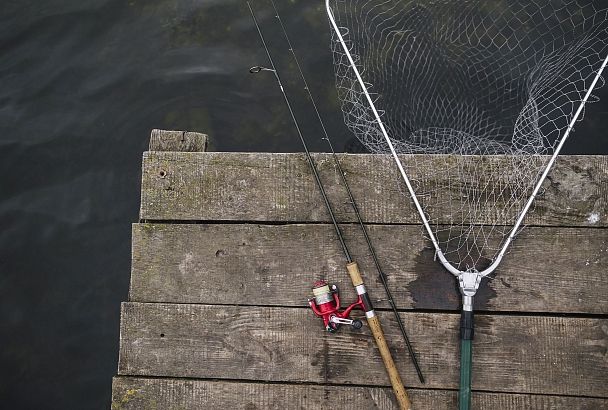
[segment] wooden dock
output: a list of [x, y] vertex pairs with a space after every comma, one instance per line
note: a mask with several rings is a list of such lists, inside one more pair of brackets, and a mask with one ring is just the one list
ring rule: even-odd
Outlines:
[[[133, 225], [131, 282], [129, 300], [122, 305], [118, 376], [113, 379], [112, 409], [397, 409], [388, 378], [367, 326], [357, 332], [345, 327], [336, 334], [328, 334], [306, 304], [314, 281], [323, 278], [339, 285], [345, 302], [355, 299], [338, 242], [303, 154], [220, 153], [204, 152], [207, 138], [201, 134], [154, 131], [150, 150], [143, 155], [140, 222]], [[475, 299], [476, 323], [473, 375], [473, 409], [608, 409], [608, 156], [563, 156], [557, 161], [534, 212], [492, 281], [484, 281]], [[458, 332], [460, 297], [455, 279], [433, 260], [434, 252], [422, 236], [419, 220], [398, 186], [397, 172], [389, 157], [373, 155], [339, 155], [370, 233], [428, 383], [419, 383], [384, 294], [329, 154], [313, 155], [355, 258], [360, 263], [395, 359], [416, 410], [456, 409], [459, 377]]]

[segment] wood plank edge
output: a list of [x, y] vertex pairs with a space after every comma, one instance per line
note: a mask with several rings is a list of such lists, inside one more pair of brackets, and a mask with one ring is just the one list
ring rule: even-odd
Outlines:
[[[351, 385], [328, 385], [308, 383], [269, 383], [261, 381], [145, 377], [115, 376], [112, 382], [112, 410], [120, 410], [146, 408], [159, 405], [163, 408], [198, 408], [202, 404], [210, 404], [224, 408], [254, 409], [261, 408], [294, 408], [285, 403], [284, 398], [290, 398], [293, 406], [297, 403], [297, 408], [313, 408], [326, 409], [345, 408], [339, 405], [347, 403], [350, 409], [382, 408], [397, 409], [392, 396], [392, 390], [388, 387], [374, 387]], [[473, 402], [481, 409], [491, 409], [497, 406], [506, 410], [511, 409], [528, 408], [608, 409], [608, 399], [597, 397], [528, 394], [503, 392], [473, 391]], [[418, 409], [428, 408], [436, 410], [456, 408], [457, 390], [416, 388], [407, 390]], [[243, 392], [256, 392], [259, 394], [239, 394]], [[232, 391], [232, 396], [225, 394]]]

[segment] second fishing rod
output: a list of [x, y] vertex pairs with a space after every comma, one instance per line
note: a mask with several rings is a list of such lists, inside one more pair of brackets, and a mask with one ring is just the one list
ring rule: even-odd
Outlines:
[[416, 371], [420, 382], [424, 384], [425, 381], [415, 353], [406, 331], [405, 326], [399, 314], [395, 303], [389, 288], [387, 277], [381, 266], [376, 252], [364, 222], [347, 180], [346, 175], [335, 152], [334, 148], [322, 118], [295, 51], [277, 8], [274, 0], [270, 0], [276, 17], [279, 23], [290, 52], [292, 56], [305, 89], [316, 115], [324, 136], [324, 140], [328, 143], [333, 160], [347, 193], [349, 201], [352, 207], [359, 225], [363, 234], [375, 267], [386, 294], [387, 300], [390, 305]]
[[398, 403], [401, 410], [411, 410], [411, 403], [403, 384], [387, 344], [381, 324], [375, 312], [360, 272], [358, 265], [353, 259], [345, 242], [331, 205], [327, 196], [315, 164], [302, 133], [274, 62], [250, 3], [247, 2], [251, 15], [271, 67], [269, 68], [258, 66], [250, 68], [250, 73], [258, 73], [262, 71], [269, 71], [273, 73], [283, 96], [310, 166], [316, 183], [319, 189], [347, 262], [346, 267], [354, 287], [358, 295], [358, 301], [354, 303], [343, 312], [339, 312], [339, 301], [335, 287], [330, 290], [329, 286], [323, 282], [314, 285], [315, 300], [309, 302], [316, 314], [323, 317], [328, 330], [334, 329], [342, 323], [349, 322], [355, 326], [357, 321], [346, 319], [353, 308], [359, 308], [363, 310], [386, 369]]

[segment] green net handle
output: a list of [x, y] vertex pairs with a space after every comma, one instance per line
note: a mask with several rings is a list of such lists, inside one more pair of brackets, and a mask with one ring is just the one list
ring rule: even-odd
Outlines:
[[461, 340], [461, 346], [460, 377], [459, 402], [459, 410], [469, 410], [471, 403], [471, 378], [472, 374], [471, 370], [472, 360], [472, 340]]
[[472, 346], [474, 331], [473, 311], [462, 311], [461, 315], [460, 332], [461, 343], [460, 348], [460, 384], [458, 400], [459, 402], [459, 410], [469, 410], [471, 406], [471, 391], [472, 369]]

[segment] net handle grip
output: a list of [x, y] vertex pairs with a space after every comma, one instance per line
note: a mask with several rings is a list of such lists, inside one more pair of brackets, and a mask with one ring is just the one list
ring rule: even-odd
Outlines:
[[461, 312], [460, 333], [460, 382], [458, 398], [459, 404], [459, 410], [469, 410], [471, 407], [471, 391], [472, 369], [472, 344], [474, 336], [474, 316], [473, 311], [468, 311], [464, 310]]
[[[375, 314], [370, 302], [369, 310], [366, 311], [367, 322], [379, 350], [391, 383], [395, 395], [398, 403], [401, 410], [412, 410], [411, 402], [401, 379], [390, 351], [379, 319]], [[358, 266], [356, 262], [347, 263], [347, 269], [352, 282], [360, 296], [363, 298], [364, 294], [359, 293], [362, 285], [365, 295], [364, 299], [370, 300], [365, 290], [363, 281]]]

